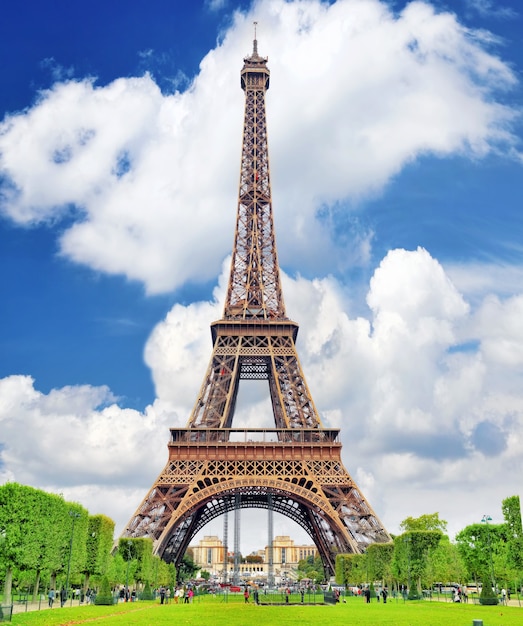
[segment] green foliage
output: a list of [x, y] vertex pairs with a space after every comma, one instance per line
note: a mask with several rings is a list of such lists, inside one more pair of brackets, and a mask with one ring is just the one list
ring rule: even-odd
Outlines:
[[85, 566], [83, 571], [87, 576], [95, 574], [102, 575], [106, 573], [109, 563], [110, 552], [113, 544], [114, 526], [113, 520], [103, 515], [89, 516], [86, 543], [86, 559]]
[[[118, 550], [114, 555], [109, 556], [106, 574], [112, 587], [114, 587], [119, 584], [123, 584], [126, 580], [127, 566], [122, 556]], [[99, 577], [95, 575], [92, 578], [93, 582], [93, 586]]]
[[481, 523], [476, 523], [466, 527], [456, 535], [456, 540], [460, 554], [471, 578], [475, 580], [481, 580], [486, 572], [491, 572], [493, 568], [495, 578], [496, 565], [502, 561], [506, 553], [505, 545], [506, 539], [506, 525], [502, 525]]
[[[71, 575], [82, 570], [86, 556], [85, 544], [87, 524], [87, 511], [78, 504], [65, 502], [62, 497], [15, 483], [8, 483], [0, 487], [0, 532], [3, 538], [0, 547], [0, 562], [6, 572], [5, 598], [10, 598], [12, 574], [15, 569], [22, 572], [31, 571], [38, 575], [43, 571], [52, 575], [60, 571], [65, 575], [66, 565], [70, 565]], [[75, 513], [74, 519], [69, 513]], [[73, 535], [73, 518], [75, 526]]]
[[424, 576], [424, 588], [431, 588], [436, 581], [455, 581], [464, 583], [468, 581], [467, 570], [459, 552], [457, 545], [449, 541], [448, 536], [444, 535], [435, 549], [430, 552]]
[[367, 548], [366, 555], [368, 564], [369, 580], [374, 580], [389, 581], [392, 577], [391, 568], [394, 549], [394, 544], [392, 543], [380, 544], [376, 543], [371, 545]]
[[482, 589], [480, 595], [480, 604], [485, 605], [498, 605], [498, 599], [495, 593], [492, 588], [492, 584], [488, 575], [484, 575], [482, 582]]
[[336, 560], [336, 583], [345, 585], [345, 586], [361, 584], [368, 581], [367, 574], [367, 556], [364, 554], [338, 554]]
[[95, 600], [95, 605], [110, 605], [114, 604], [114, 600], [112, 594], [109, 582], [107, 576], [104, 576], [102, 579], [101, 586], [99, 591], [96, 595]]
[[315, 583], [321, 583], [325, 578], [323, 563], [319, 556], [315, 557], [311, 555], [298, 563], [297, 574], [299, 579], [308, 578]]
[[415, 594], [412, 590], [414, 580], [416, 583], [416, 598], [422, 593], [422, 580], [426, 577], [430, 556], [439, 544], [443, 536], [441, 531], [433, 530], [427, 531], [411, 531], [399, 536], [394, 539], [394, 553], [392, 565], [392, 570], [398, 581], [403, 584], [407, 584], [409, 588], [409, 593]]
[[130, 554], [132, 559], [136, 561], [134, 573], [135, 580], [139, 582], [151, 581], [153, 577], [153, 544], [151, 539], [147, 538], [134, 538], [132, 539], [120, 539], [120, 545], [123, 548], [122, 555], [127, 562]]
[[194, 576], [199, 569], [198, 565], [196, 565], [192, 558], [192, 556], [188, 551], [184, 556], [179, 566], [178, 571], [178, 578], [180, 582], [184, 581], [189, 580], [194, 577]]
[[140, 595], [141, 599], [144, 600], [149, 600], [149, 601], [154, 599], [154, 595], [150, 586], [149, 582], [145, 582], [144, 588]]
[[506, 554], [508, 566], [519, 572], [523, 571], [523, 532], [521, 511], [520, 500], [519, 496], [512, 496], [502, 501], [502, 509], [507, 529], [507, 552]]
[[409, 517], [402, 521], [400, 525], [400, 528], [405, 531], [439, 531], [444, 534], [447, 530], [447, 522], [444, 520], [440, 520], [439, 513], [434, 513], [432, 514], [424, 514], [417, 518]]

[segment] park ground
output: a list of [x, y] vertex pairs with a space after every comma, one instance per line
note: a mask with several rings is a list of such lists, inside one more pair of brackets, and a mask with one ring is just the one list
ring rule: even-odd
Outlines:
[[391, 600], [385, 604], [374, 601], [367, 604], [359, 597], [350, 597], [344, 602], [334, 605], [283, 604], [279, 605], [256, 605], [251, 602], [245, 605], [243, 597], [230, 596], [226, 599], [222, 597], [202, 596], [190, 604], [174, 604], [160, 605], [159, 601], [148, 602], [122, 603], [112, 606], [99, 606], [87, 605], [46, 608], [43, 602], [39, 610], [28, 610], [36, 605], [18, 606], [11, 622], [16, 626], [69, 626], [83, 624], [101, 624], [129, 626], [161, 626], [169, 624], [199, 625], [207, 623], [217, 626], [243, 626], [253, 623], [257, 626], [296, 625], [332, 626], [332, 623], [377, 626], [473, 626], [475, 620], [483, 620], [483, 626], [520, 626], [523, 622], [523, 606], [483, 606], [475, 604], [456, 604], [448, 602]]

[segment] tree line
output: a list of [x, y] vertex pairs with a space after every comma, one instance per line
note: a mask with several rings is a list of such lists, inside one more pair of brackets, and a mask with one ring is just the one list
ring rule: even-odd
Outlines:
[[[187, 552], [178, 570], [153, 554], [153, 545], [150, 539], [122, 538], [114, 545], [114, 521], [103, 515], [92, 516], [80, 504], [66, 501], [62, 496], [14, 483], [0, 485], [0, 583], [4, 586], [3, 603], [10, 604], [13, 589], [32, 593], [34, 599], [49, 590], [76, 589], [85, 594], [89, 588], [99, 588], [103, 578], [107, 578], [110, 587], [172, 586], [193, 576], [198, 569]], [[394, 537], [392, 543], [370, 545], [364, 554], [339, 554], [336, 560], [336, 583], [345, 585], [379, 581], [391, 588], [403, 585], [419, 595], [423, 589], [431, 589], [435, 582], [484, 583], [520, 587], [523, 582], [523, 536], [519, 496], [503, 499], [502, 508], [505, 523], [492, 524], [490, 519], [468, 526], [458, 533], [453, 543], [446, 534], [447, 523], [436, 513], [404, 520], [401, 525], [402, 534]], [[323, 577], [321, 562], [302, 563], [303, 575], [315, 580]]]
[[[171, 586], [176, 583], [177, 575], [174, 565], [166, 563], [153, 554], [153, 545], [150, 539], [120, 539], [117, 546], [114, 542], [114, 521], [105, 515], [89, 515], [88, 511], [78, 503], [66, 501], [62, 496], [14, 483], [7, 483], [0, 487], [0, 582], [3, 586], [3, 604], [11, 604], [13, 590], [30, 593], [35, 601], [40, 593], [46, 593], [50, 590], [71, 592], [73, 588], [83, 595], [91, 588], [98, 589], [104, 577], [113, 589], [119, 586], [142, 587], [147, 583], [152, 586], [167, 585]], [[192, 576], [196, 568], [188, 557], [182, 564], [178, 576]]]
[[438, 513], [423, 515], [418, 518], [407, 517], [400, 525], [401, 534], [394, 536], [391, 543], [370, 545], [364, 554], [339, 554], [336, 560], [336, 583], [347, 585], [357, 585], [378, 583], [392, 590], [407, 589], [411, 598], [421, 597], [423, 590], [430, 590], [438, 583], [454, 582], [464, 586], [473, 583], [479, 588], [495, 588], [521, 589], [523, 582], [523, 535], [519, 496], [512, 496], [502, 501], [502, 510], [505, 522], [501, 524], [492, 524], [490, 517], [484, 516], [482, 521], [465, 527], [457, 535], [453, 543], [446, 534], [447, 522], [440, 519]]

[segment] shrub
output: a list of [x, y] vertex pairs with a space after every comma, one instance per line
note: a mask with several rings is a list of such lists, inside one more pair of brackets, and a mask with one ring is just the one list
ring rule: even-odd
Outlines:
[[482, 584], [482, 588], [479, 599], [481, 605], [498, 605], [498, 600], [497, 596], [492, 588], [492, 584], [490, 580], [488, 575], [483, 577]]
[[111, 590], [107, 576], [104, 576], [101, 582], [100, 590], [95, 597], [95, 605], [112, 605], [114, 602], [113, 596]]
[[144, 586], [143, 590], [140, 595], [141, 600], [153, 600], [154, 598], [150, 585], [147, 581]]

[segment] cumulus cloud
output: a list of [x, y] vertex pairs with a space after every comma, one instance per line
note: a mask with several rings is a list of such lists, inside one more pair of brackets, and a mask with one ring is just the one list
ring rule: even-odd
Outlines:
[[[473, 521], [474, 509], [492, 505], [483, 488], [489, 484], [497, 493], [503, 484], [500, 500], [509, 492], [518, 493], [518, 456], [522, 453], [523, 403], [519, 393], [523, 371], [519, 358], [518, 330], [510, 323], [518, 318], [519, 297], [501, 302], [488, 296], [481, 307], [473, 309], [446, 274], [441, 264], [422, 248], [413, 251], [393, 250], [384, 258], [371, 279], [367, 296], [368, 316], [350, 316], [351, 302], [346, 288], [332, 277], [313, 280], [284, 276], [284, 290], [289, 315], [301, 323], [297, 349], [311, 390], [326, 426], [341, 428], [345, 464], [373, 506], [381, 512], [387, 525], [395, 530], [407, 510], [419, 515], [437, 506], [454, 531]], [[214, 302], [193, 304], [186, 308], [176, 305], [152, 333], [145, 352], [161, 397], [170, 404], [186, 398], [189, 412], [211, 352], [205, 317], [215, 319], [220, 313], [221, 287]], [[243, 423], [234, 425], [271, 426], [259, 421], [269, 394], [266, 382], [259, 382], [256, 393], [240, 394], [237, 411]], [[455, 503], [463, 489], [477, 499], [470, 512]], [[186, 373], [192, 355], [196, 357], [191, 374]], [[221, 282], [225, 282], [227, 267], [225, 263]]]
[[[326, 426], [341, 428], [344, 463], [387, 526], [394, 531], [403, 517], [437, 510], [450, 521], [452, 532], [474, 521], [473, 514], [492, 504], [492, 493], [499, 493], [499, 499], [518, 491], [523, 449], [523, 400], [520, 393], [523, 371], [516, 323], [521, 299], [502, 302], [488, 298], [476, 312], [471, 309], [435, 259], [422, 249], [390, 251], [376, 269], [368, 289], [369, 316], [351, 317], [347, 288], [331, 277], [313, 280], [283, 276], [289, 312], [301, 323], [297, 348], [311, 390]], [[4, 478], [63, 492], [66, 497], [81, 500], [93, 510], [113, 515], [120, 531], [166, 462], [169, 427], [185, 425], [212, 352], [209, 323], [220, 317], [229, 263], [225, 263], [212, 301], [174, 306], [151, 333], [144, 352], [156, 385], [158, 399], [142, 413], [119, 407], [109, 390], [102, 387], [68, 387], [41, 394], [29, 376], [11, 376], [0, 381], [1, 471]], [[242, 380], [234, 425], [271, 426], [260, 422], [260, 414], [270, 415], [267, 381], [258, 381], [242, 394], [248, 383]], [[476, 499], [470, 511], [458, 502], [463, 492]], [[461, 349], [473, 328], [476, 338], [472, 348]], [[502, 351], [492, 350], [493, 326], [497, 341]]]
[[[0, 380], [0, 419], [4, 448], [1, 455], [3, 466], [20, 482], [30, 484], [71, 486], [81, 484], [124, 484], [128, 479], [131, 483], [142, 482], [141, 475], [156, 466], [149, 450], [158, 449], [165, 443], [165, 431], [170, 420], [159, 404], [147, 408], [144, 414], [134, 410], [119, 408], [108, 388], [85, 386], [55, 389], [46, 394], [39, 392], [29, 376], [14, 375]], [[137, 445], [138, 432], [141, 444]]]
[[189, 282], [210, 280], [229, 248], [234, 216], [222, 208], [234, 206], [237, 181], [229, 163], [239, 162], [243, 97], [237, 81], [242, 58], [249, 52], [253, 18], [259, 22], [259, 49], [269, 56], [272, 86], [267, 96], [274, 192], [279, 208], [277, 218], [282, 265], [309, 273], [312, 267], [321, 274], [346, 265], [348, 254], [355, 263], [367, 263], [373, 234], [355, 223], [350, 242], [337, 240], [334, 227], [356, 200], [379, 191], [408, 163], [425, 154], [482, 157], [493, 151], [511, 151], [517, 143], [511, 128], [516, 112], [501, 102], [501, 93], [516, 82], [511, 69], [487, 49], [486, 35], [465, 29], [451, 13], [437, 13], [428, 3], [411, 2], [398, 15], [380, 0], [340, 0], [334, 3], [259, 0], [248, 14], [237, 13], [218, 46], [203, 58], [199, 72], [186, 90], [164, 95], [151, 76], [121, 78], [103, 86], [90, 79], [54, 83], [28, 110], [7, 116], [0, 128], [1, 211], [18, 224], [53, 223], [68, 217], [59, 239], [62, 255], [91, 268], [142, 282], [150, 294], [167, 291]]

